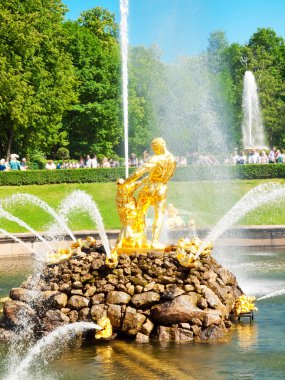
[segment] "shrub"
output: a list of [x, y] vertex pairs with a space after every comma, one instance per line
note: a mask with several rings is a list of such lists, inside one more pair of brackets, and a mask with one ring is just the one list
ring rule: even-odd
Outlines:
[[[44, 170], [13, 171], [7, 172], [0, 172], [0, 186], [42, 184], [71, 183], [109, 182], [115, 182], [117, 178], [125, 177], [125, 167], [118, 168], [75, 169], [57, 170], [50, 171]], [[268, 165], [238, 165], [228, 166], [224, 165], [216, 166], [190, 166], [177, 168], [172, 179], [174, 181], [218, 180], [224, 180], [240, 178], [240, 179], [285, 178], [285, 164], [270, 164]], [[130, 174], [134, 169], [130, 168]]]
[[45, 166], [46, 162], [46, 158], [43, 152], [39, 150], [35, 149], [37, 150], [30, 150], [27, 152], [27, 156], [29, 160], [29, 164], [28, 165], [30, 169], [34, 170], [39, 169], [43, 169]]
[[68, 149], [64, 147], [60, 147], [57, 151], [56, 156], [58, 160], [68, 160], [70, 158], [70, 154]]

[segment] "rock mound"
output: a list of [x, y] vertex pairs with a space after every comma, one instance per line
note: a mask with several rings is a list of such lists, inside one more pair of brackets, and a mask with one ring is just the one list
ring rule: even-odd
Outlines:
[[0, 335], [7, 337], [9, 331], [21, 325], [23, 312], [34, 320], [35, 334], [46, 334], [59, 326], [78, 321], [96, 321], [105, 315], [110, 319], [114, 332], [121, 336], [132, 337], [143, 343], [153, 337], [163, 341], [199, 341], [207, 339], [216, 339], [222, 336], [231, 325], [230, 316], [235, 301], [242, 293], [234, 275], [220, 265], [210, 256], [203, 259], [195, 269], [189, 269], [180, 265], [175, 252], [162, 253], [158, 252], [150, 252], [146, 255], [134, 254], [129, 256], [125, 254], [120, 255], [118, 265], [114, 270], [105, 266], [105, 253], [88, 251], [83, 257], [78, 256], [62, 262], [45, 267], [39, 282], [40, 296], [35, 303], [31, 301], [31, 284], [35, 281], [32, 277], [10, 292], [11, 301], [4, 303], [4, 315], [0, 324]]

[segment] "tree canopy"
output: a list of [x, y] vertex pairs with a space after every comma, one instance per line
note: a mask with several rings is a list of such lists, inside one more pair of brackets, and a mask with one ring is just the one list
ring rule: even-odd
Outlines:
[[[14, 153], [56, 157], [58, 151], [75, 158], [92, 153], [109, 156], [121, 152], [123, 134], [120, 62], [118, 30], [114, 15], [102, 7], [97, 7], [85, 12], [75, 21], [65, 21], [64, 16], [67, 10], [61, 0], [2, 0], [0, 4], [0, 156], [4, 157]], [[224, 31], [214, 31], [209, 37], [208, 50], [194, 57], [184, 57], [171, 64], [163, 62], [159, 46], [145, 47], [130, 47], [129, 76], [129, 151], [141, 155], [155, 136], [164, 136], [174, 153], [178, 155], [207, 151], [214, 153], [241, 145], [242, 99], [243, 76], [246, 70], [252, 71], [257, 81], [262, 112], [268, 143], [282, 147], [285, 143], [285, 40], [269, 28], [260, 28], [251, 36], [246, 44], [229, 44]]]
[[67, 133], [62, 127], [62, 113], [77, 99], [73, 88], [75, 81], [74, 68], [69, 55], [65, 50], [66, 36], [62, 28], [62, 24], [65, 8], [60, 0], [48, 0], [44, 2], [37, 0], [28, 0], [24, 2], [4, 0], [0, 3], [0, 137], [0, 154], [9, 156], [11, 149], [18, 151], [25, 152], [29, 147], [38, 148], [47, 154], [52, 154], [59, 146], [67, 144]]
[[112, 15], [107, 11], [99, 7], [82, 13], [80, 18], [75, 22], [68, 21], [63, 25], [69, 36], [66, 48], [72, 57], [73, 64], [76, 70], [78, 98], [78, 103], [65, 113], [63, 122], [69, 138], [71, 152], [76, 156], [85, 155], [91, 152], [99, 154], [110, 155], [112, 154], [122, 135], [120, 107], [120, 65], [119, 46], [117, 38], [117, 26]]

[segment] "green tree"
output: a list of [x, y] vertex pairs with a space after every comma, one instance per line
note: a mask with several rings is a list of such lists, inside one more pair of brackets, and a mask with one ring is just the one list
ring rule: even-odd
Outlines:
[[222, 71], [225, 67], [226, 63], [224, 56], [225, 52], [229, 45], [224, 31], [223, 31], [218, 30], [211, 33], [208, 40], [208, 45], [207, 49], [208, 57], [208, 63], [209, 67], [213, 73], [218, 73]]
[[285, 46], [284, 39], [280, 37], [270, 28], [260, 28], [252, 35], [247, 44], [243, 46], [235, 43], [229, 46], [225, 51], [224, 60], [228, 66], [232, 82], [233, 94], [232, 102], [234, 110], [236, 129], [241, 136], [242, 108], [242, 102], [243, 80], [245, 71], [249, 70], [253, 72], [258, 85], [261, 108], [268, 141], [270, 145], [276, 145], [283, 146], [285, 139], [285, 132], [284, 134], [285, 122], [284, 118], [285, 100], [284, 84], [285, 78], [284, 71], [285, 63]]
[[9, 156], [12, 149], [24, 154], [31, 147], [39, 149], [47, 154], [51, 153], [59, 147], [68, 143], [66, 134], [62, 128], [62, 114], [76, 98], [73, 90], [74, 82], [74, 72], [70, 56], [63, 50], [66, 42], [66, 37], [62, 27], [62, 22], [66, 9], [60, 0], [28, 0], [24, 1], [12, 0], [2, 0], [0, 4], [0, 142], [0, 154]]
[[68, 133], [70, 144], [69, 148], [72, 155], [81, 156], [91, 152], [111, 156], [122, 135], [122, 127], [120, 109], [120, 63], [119, 46], [117, 38], [117, 25], [114, 20], [114, 16], [105, 9], [98, 7], [82, 13], [80, 18], [76, 21], [67, 21], [64, 26], [69, 36], [69, 40], [66, 49], [72, 56], [78, 82], [78, 103], [64, 115], [64, 126]]
[[253, 71], [258, 84], [260, 101], [261, 103], [263, 118], [269, 143], [271, 145], [275, 144], [282, 146], [285, 141], [285, 118], [284, 114], [285, 106], [285, 53], [285, 42], [283, 38], [278, 36], [272, 29], [259, 28], [255, 34], [251, 37], [247, 46], [246, 55], [246, 69]]

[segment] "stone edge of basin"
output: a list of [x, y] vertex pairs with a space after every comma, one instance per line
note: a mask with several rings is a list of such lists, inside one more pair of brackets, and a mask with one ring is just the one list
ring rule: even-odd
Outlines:
[[[270, 247], [285, 247], [285, 225], [252, 225], [250, 226], [239, 226], [231, 228], [225, 232], [215, 244], [216, 247]], [[0, 257], [7, 256], [20, 256], [29, 255], [29, 253], [18, 243], [2, 234], [0, 234]], [[14, 235], [22, 240], [27, 244], [31, 244], [32, 246], [42, 244], [31, 233], [15, 233]], [[173, 229], [168, 231], [170, 241], [176, 242], [181, 237], [187, 237], [189, 231], [186, 229]], [[81, 238], [84, 239], [88, 236], [93, 236], [100, 241], [98, 231], [94, 230], [82, 230], [80, 231], [75, 231], [74, 234], [77, 239]], [[119, 230], [105, 230], [112, 246], [114, 245], [119, 233]], [[209, 228], [197, 229], [198, 237], [205, 238], [210, 230]], [[60, 244], [64, 243], [68, 245], [70, 238], [64, 237]]]

